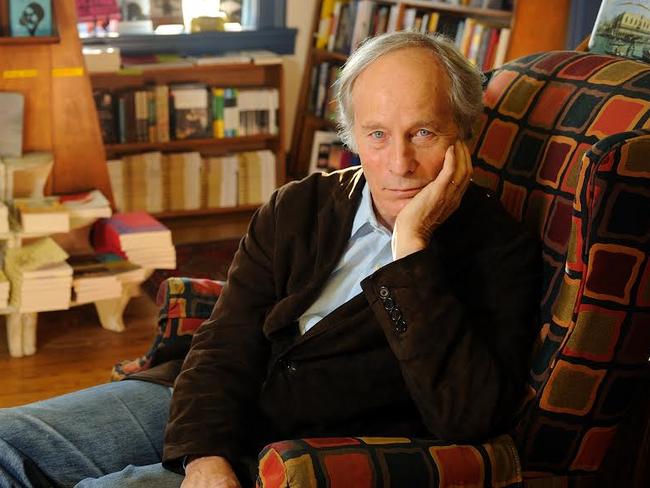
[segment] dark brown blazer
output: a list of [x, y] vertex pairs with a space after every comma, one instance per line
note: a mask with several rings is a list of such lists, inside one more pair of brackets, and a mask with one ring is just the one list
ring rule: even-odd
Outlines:
[[268, 441], [307, 436], [370, 435], [426, 436], [452, 441], [473, 441], [501, 433], [509, 427], [523, 394], [529, 356], [536, 329], [535, 317], [541, 288], [541, 253], [537, 242], [520, 228], [485, 190], [471, 184], [458, 210], [434, 234], [430, 247], [384, 266], [361, 282], [363, 292], [331, 313], [303, 336], [298, 333], [297, 320], [316, 298], [345, 249], [365, 181], [361, 170], [354, 168], [325, 176], [317, 175], [284, 186], [255, 214], [230, 268], [227, 282], [210, 318], [196, 334], [175, 385], [164, 445], [164, 466], [177, 471], [184, 456], [221, 455], [233, 461], [253, 457]]

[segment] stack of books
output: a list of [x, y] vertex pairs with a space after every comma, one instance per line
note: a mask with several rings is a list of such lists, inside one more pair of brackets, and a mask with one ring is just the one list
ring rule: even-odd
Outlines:
[[0, 309], [4, 309], [8, 306], [10, 287], [10, 283], [7, 277], [4, 272], [0, 270]]
[[67, 309], [70, 305], [72, 278], [72, 267], [65, 261], [68, 257], [67, 253], [56, 244], [51, 238], [47, 237], [20, 248], [12, 248], [7, 250], [5, 257], [5, 272], [11, 283], [10, 305], [22, 313]]
[[98, 220], [93, 229], [92, 241], [95, 251], [99, 253], [113, 253], [121, 255], [133, 263], [144, 268], [157, 269], [176, 269], [176, 253], [172, 241], [171, 231], [152, 216], [144, 212], [114, 214], [111, 218]]
[[29, 233], [39, 233], [48, 234], [68, 232], [70, 229], [70, 220], [67, 209], [59, 202], [58, 197], [46, 197], [42, 198], [15, 198], [12, 203], [12, 217], [16, 223], [20, 225], [22, 232]]
[[72, 301], [76, 304], [80, 304], [121, 297], [124, 283], [140, 283], [146, 279], [145, 270], [141, 267], [132, 263], [116, 254], [93, 254], [72, 256], [67, 260], [73, 269], [73, 280]]
[[122, 292], [122, 284], [116, 275], [112, 273], [93, 255], [85, 255], [81, 256], [72, 256], [68, 261], [73, 270], [72, 297], [72, 301], [76, 304], [88, 303], [100, 300], [111, 299], [120, 297]]

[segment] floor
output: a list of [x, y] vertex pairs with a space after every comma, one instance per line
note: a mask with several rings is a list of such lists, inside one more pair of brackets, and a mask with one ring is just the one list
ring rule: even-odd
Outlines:
[[[123, 359], [132, 359], [145, 353], [153, 337], [158, 309], [152, 300], [144, 294], [131, 300], [124, 313], [126, 331], [119, 333], [111, 332], [101, 328], [93, 305], [84, 305], [66, 311], [39, 313], [37, 336], [37, 352], [33, 356], [21, 358], [9, 358], [4, 327], [0, 326], [0, 407], [15, 406], [43, 399], [108, 381], [113, 364]], [[5, 321], [0, 317], [0, 323]]]

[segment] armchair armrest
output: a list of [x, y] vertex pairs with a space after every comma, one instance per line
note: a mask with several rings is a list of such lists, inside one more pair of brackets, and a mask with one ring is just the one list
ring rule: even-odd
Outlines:
[[147, 353], [139, 358], [119, 362], [112, 368], [111, 381], [121, 380], [132, 374], [137, 373], [173, 359], [182, 359], [188, 352], [193, 334], [205, 320], [209, 318], [223, 286], [224, 282], [205, 279], [198, 279], [182, 277], [172, 277], [164, 281], [159, 288], [156, 301], [160, 309], [158, 322], [153, 342]]
[[308, 486], [313, 487], [327, 486], [331, 488], [353, 486], [360, 488], [399, 486], [420, 486], [439, 487], [462, 486], [489, 486], [512, 487], [522, 486], [522, 474], [518, 455], [512, 438], [506, 434], [482, 444], [462, 445], [422, 439], [365, 437], [304, 439], [278, 442], [267, 445], [259, 455], [259, 470], [256, 488], [288, 488]]

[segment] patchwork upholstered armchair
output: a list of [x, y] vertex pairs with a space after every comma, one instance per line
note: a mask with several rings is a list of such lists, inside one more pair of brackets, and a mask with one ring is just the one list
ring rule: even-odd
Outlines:
[[[600, 470], [633, 403], [648, 385], [650, 342], [650, 65], [638, 61], [569, 51], [533, 55], [511, 62], [492, 74], [485, 93], [486, 109], [473, 138], [474, 180], [495, 195], [515, 218], [525, 223], [543, 242], [545, 292], [540, 306], [539, 341], [530, 363], [529, 390], [516, 429], [478, 445], [457, 445], [410, 438], [341, 438], [282, 440], [267, 446], [260, 454], [258, 487], [483, 486], [595, 486]], [[192, 332], [209, 314], [221, 286], [217, 282], [174, 277], [163, 284], [158, 295], [161, 308], [158, 338], [146, 357], [118, 365], [114, 371], [115, 379], [186, 352]], [[647, 407], [640, 417], [639, 429], [647, 424]]]

